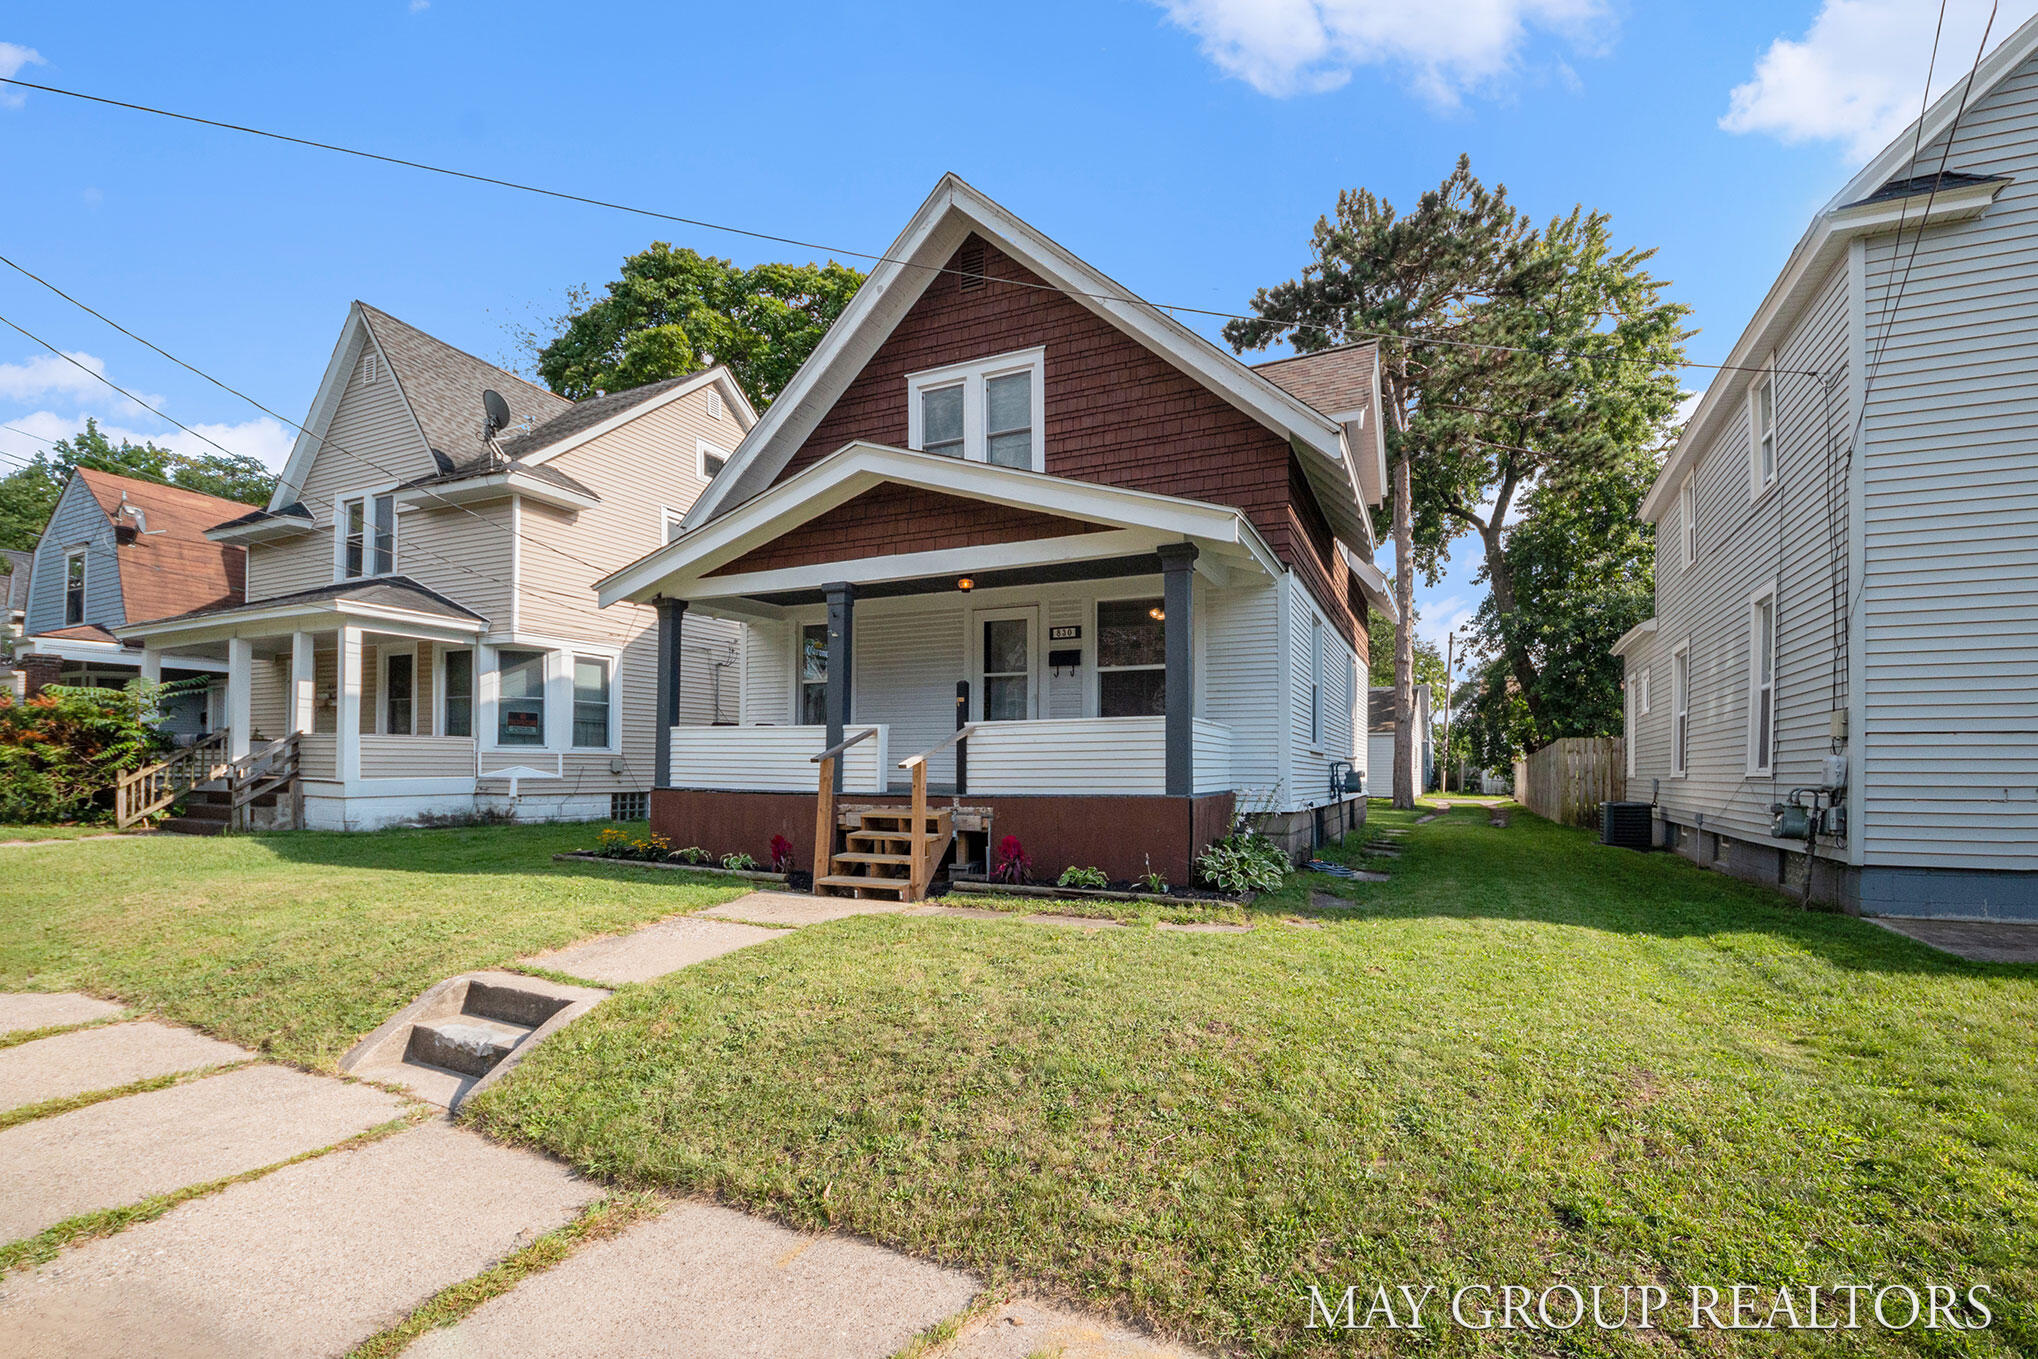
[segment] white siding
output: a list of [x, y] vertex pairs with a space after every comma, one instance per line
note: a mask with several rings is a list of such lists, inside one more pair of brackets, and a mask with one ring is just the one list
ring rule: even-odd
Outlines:
[[[677, 727], [672, 732], [673, 786], [729, 790], [812, 791], [818, 787], [818, 767], [811, 758], [827, 748], [825, 726], [784, 726], [780, 727]], [[843, 756], [845, 791], [857, 793], [884, 792], [883, 773], [895, 761], [886, 728], [877, 725], [878, 736], [850, 748]], [[873, 724], [850, 724], [847, 735], [871, 728]]]
[[792, 689], [794, 680], [796, 627], [789, 623], [758, 623], [746, 627], [743, 651], [742, 721], [746, 724], [785, 725], [796, 719]]
[[[1199, 579], [1197, 589], [1203, 627], [1198, 682], [1202, 697], [1199, 715], [1229, 727], [1232, 733], [1230, 769], [1236, 788], [1262, 790], [1278, 787], [1284, 774], [1281, 765], [1282, 679], [1278, 638], [1281, 582], [1263, 581], [1220, 590], [1209, 588]], [[1198, 783], [1203, 783], [1199, 760]]]
[[[2031, 265], [2038, 236], [2038, 71], [2029, 63], [1965, 113], [1949, 167], [2013, 177], [1991, 208], [1977, 220], [1932, 230], [1912, 253], [1916, 233], [1876, 238], [1866, 248], [1866, 342], [1871, 380], [1861, 457], [1865, 569], [1860, 596], [1865, 680], [1860, 823], [1866, 864], [2038, 869], [2038, 274]], [[1941, 153], [1927, 146], [1921, 163], [1936, 168]], [[1889, 311], [1905, 271], [1899, 313]]]
[[476, 770], [474, 742], [468, 738], [362, 735], [360, 747], [360, 771], [363, 778], [470, 778]]
[[970, 736], [969, 783], [971, 793], [1038, 794], [1070, 793], [1139, 795], [1165, 793], [1165, 719], [1158, 717], [1063, 720], [981, 723]]
[[[923, 752], [952, 735], [955, 729], [955, 686], [967, 674], [965, 609], [957, 602], [911, 607], [860, 607], [856, 615], [853, 717], [858, 721], [889, 725], [896, 761]], [[928, 760], [928, 776], [931, 782], [953, 784], [954, 760], [952, 747]], [[904, 786], [906, 772], [893, 768], [892, 783]]]
[[[1286, 786], [1278, 809], [1293, 810], [1322, 805], [1332, 800], [1329, 779], [1330, 762], [1337, 760], [1364, 761], [1359, 739], [1363, 726], [1354, 720], [1364, 702], [1349, 691], [1350, 674], [1356, 663], [1356, 653], [1316, 603], [1310, 591], [1291, 575], [1283, 583], [1289, 594], [1289, 681], [1286, 707], [1291, 751]], [[1321, 723], [1318, 738], [1311, 740], [1312, 620], [1321, 628]]]

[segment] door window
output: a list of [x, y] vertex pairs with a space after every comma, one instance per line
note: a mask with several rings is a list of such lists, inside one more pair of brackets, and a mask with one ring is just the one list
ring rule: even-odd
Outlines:
[[1031, 633], [1030, 619], [1024, 617], [989, 618], [982, 622], [982, 671], [983, 687], [982, 708], [985, 721], [1026, 720], [1032, 714]]
[[825, 725], [827, 721], [826, 704], [828, 650], [828, 630], [826, 624], [811, 624], [802, 626], [800, 633], [799, 683], [799, 723], [805, 725]]

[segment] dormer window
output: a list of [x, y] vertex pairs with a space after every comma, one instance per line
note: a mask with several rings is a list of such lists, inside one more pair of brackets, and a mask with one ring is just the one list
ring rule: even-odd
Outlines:
[[68, 553], [65, 560], [64, 625], [68, 627], [82, 624], [85, 620], [86, 584], [86, 553], [83, 548]]
[[909, 446], [925, 452], [1025, 470], [1045, 471], [1044, 436], [1043, 350], [1037, 348], [908, 375]]
[[342, 580], [393, 574], [395, 567], [395, 502], [393, 493], [342, 499], [336, 507], [338, 538], [337, 578]]

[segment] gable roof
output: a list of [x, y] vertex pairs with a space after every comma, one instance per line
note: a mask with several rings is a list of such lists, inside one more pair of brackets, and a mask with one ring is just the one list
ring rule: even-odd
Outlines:
[[[1789, 332], [1854, 237], [1957, 220], [1981, 214], [2009, 181], [2006, 176], [1974, 173], [1974, 168], [1938, 175], [1939, 139], [1950, 132], [1955, 118], [1984, 99], [2038, 51], [2038, 17], [2031, 18], [2010, 35], [1969, 74], [1962, 77], [1848, 181], [1814, 217], [1690, 417], [1638, 511], [1638, 518], [1652, 523], [1662, 516], [1675, 491], [1723, 421], [1731, 416], [1767, 355]], [[1919, 175], [1918, 167], [1929, 160], [1933, 171]]]
[[247, 505], [183, 488], [81, 467], [74, 474], [114, 525], [128, 524], [142, 528], [132, 541], [118, 544], [115, 555], [126, 614], [139, 617], [240, 601], [244, 594], [245, 551], [207, 540], [207, 530], [247, 512]]
[[[1368, 695], [1368, 735], [1393, 735], [1395, 728], [1395, 686], [1369, 686]], [[1420, 720], [1426, 710], [1430, 695], [1430, 685], [1421, 684], [1414, 687], [1414, 705], [1417, 717], [1415, 739], [1419, 743], [1426, 738]]]
[[1216, 395], [1290, 440], [1335, 534], [1368, 553], [1372, 546], [1370, 516], [1364, 511], [1362, 481], [1343, 426], [1133, 294], [956, 176], [947, 173], [929, 195], [816, 348], [684, 519], [693, 528], [766, 489], [967, 237], [974, 232], [1079, 304], [1165, 359]]
[[488, 620], [446, 596], [404, 575], [357, 579], [266, 598], [247, 604], [241, 603], [198, 609], [123, 625], [117, 630], [122, 641], [135, 641], [159, 632], [214, 620], [225, 621], [235, 614], [254, 615], [288, 614], [290, 610], [329, 605], [339, 612], [350, 606], [453, 623], [476, 629]]
[[1378, 345], [1372, 341], [1254, 364], [1252, 368], [1318, 411], [1336, 420], [1349, 413], [1369, 410], [1375, 404], [1378, 367]]
[[[481, 392], [491, 389], [503, 396], [511, 409], [513, 426], [535, 427], [571, 409], [573, 403], [506, 370], [456, 348], [358, 299], [352, 305], [309, 412], [280, 476], [268, 509], [280, 512], [301, 498], [305, 477], [364, 352], [371, 349], [386, 366], [419, 432], [420, 456], [434, 448], [460, 463], [482, 452]], [[403, 476], [404, 468], [381, 468], [390, 475]]]

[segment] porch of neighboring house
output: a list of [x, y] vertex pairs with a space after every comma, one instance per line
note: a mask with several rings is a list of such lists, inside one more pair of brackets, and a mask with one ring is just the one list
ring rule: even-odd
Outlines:
[[[16, 667], [26, 678], [25, 690], [51, 684], [95, 688], [121, 688], [145, 673], [141, 650], [121, 644], [110, 632], [97, 625], [78, 625], [25, 638], [17, 650]], [[158, 726], [180, 747], [200, 742], [225, 725], [225, 666], [223, 660], [175, 651], [160, 657], [149, 677], [167, 682], [181, 682], [178, 692], [165, 697], [158, 710]]]
[[[640, 562], [638, 589], [660, 610], [662, 748], [651, 804], [652, 827], [675, 845], [764, 857], [781, 835], [823, 891], [916, 898], [937, 875], [987, 872], [1006, 836], [1021, 842], [1040, 881], [1080, 865], [1129, 881], [1150, 870], [1187, 885], [1200, 850], [1229, 831], [1235, 812], [1283, 782], [1278, 630], [1289, 624], [1283, 569], [1243, 516], [1227, 508], [888, 449], [850, 449], [821, 465]], [[688, 619], [703, 614], [746, 621], [744, 711], [740, 726], [680, 727], [672, 662]], [[628, 570], [604, 586], [604, 601], [626, 597]]]

